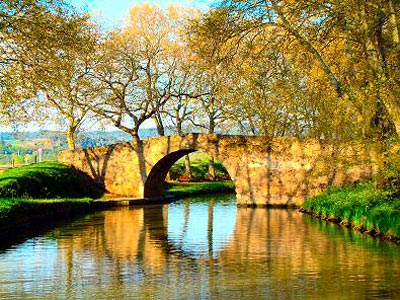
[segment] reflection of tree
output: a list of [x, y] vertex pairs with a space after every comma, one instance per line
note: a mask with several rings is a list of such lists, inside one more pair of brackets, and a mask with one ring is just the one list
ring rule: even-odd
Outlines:
[[[366, 290], [379, 290], [382, 278], [392, 277], [391, 273], [377, 263], [371, 266], [371, 259], [377, 255], [366, 247], [359, 247], [342, 238], [332, 239], [330, 235], [321, 234], [321, 227], [311, 226], [306, 223], [307, 217], [300, 214], [296, 211], [283, 210], [243, 209], [238, 209], [235, 232], [230, 246], [219, 253], [219, 262], [225, 270], [236, 270], [240, 267], [245, 270], [249, 280], [244, 283], [250, 288], [253, 283], [258, 289], [260, 284], [264, 285], [267, 277], [270, 282], [271, 286], [281, 286], [280, 296], [293, 297], [299, 296], [299, 293], [318, 296], [323, 289], [326, 299], [341, 299], [346, 298], [346, 294], [354, 283], [348, 283], [344, 278], [354, 279], [361, 278], [367, 282]], [[232, 280], [242, 284], [242, 274], [233, 271], [225, 278], [229, 278], [228, 282], [219, 280], [219, 285], [229, 285]], [[279, 296], [276, 289], [271, 289], [269, 293], [272, 299]], [[336, 280], [341, 283], [332, 285], [332, 279]], [[342, 230], [336, 226], [336, 230]]]
[[[104, 230], [105, 246], [108, 252], [112, 257], [127, 260], [135, 259], [139, 250], [139, 240], [140, 242], [143, 230], [143, 214], [142, 210], [132, 210], [126, 209], [116, 212], [114, 211], [108, 211], [104, 212]], [[113, 246], [117, 244], [117, 248]]]
[[182, 228], [182, 236], [180, 240], [179, 247], [180, 248], [182, 248], [183, 244], [183, 242], [187, 233], [188, 229], [190, 214], [190, 202], [191, 201], [188, 200], [184, 201], [184, 222]]
[[214, 213], [214, 199], [211, 199], [208, 204], [208, 215], [207, 230], [208, 250], [208, 257], [211, 259], [213, 256], [213, 233], [214, 217], [213, 219]]
[[[374, 252], [374, 241], [367, 239], [367, 245], [359, 245], [342, 237], [331, 239], [331, 227], [321, 226], [314, 222], [309, 223], [308, 218], [294, 210], [238, 209], [233, 232], [225, 232], [224, 236], [218, 236], [218, 227], [226, 225], [227, 215], [222, 216], [218, 202], [213, 200], [200, 205], [185, 200], [181, 206], [174, 204], [174, 214], [169, 206], [161, 206], [100, 212], [70, 227], [58, 229], [55, 234], [61, 250], [60, 259], [65, 264], [67, 285], [66, 294], [74, 293], [74, 288], [88, 271], [93, 279], [85, 289], [93, 289], [96, 296], [95, 287], [101, 282], [109, 289], [118, 290], [118, 298], [133, 293], [139, 298], [200, 298], [206, 294], [234, 298], [242, 291], [246, 291], [246, 298], [256, 298], [267, 294], [272, 298], [292, 298], [324, 294], [328, 299], [343, 299], [353, 283], [347, 283], [347, 280], [360, 278], [364, 280], [364, 290], [385, 290], [390, 296], [394, 291], [382, 285], [382, 277], [396, 282], [393, 268], [381, 264], [382, 254]], [[191, 249], [185, 238], [191, 231], [189, 227], [201, 224], [205, 226], [197, 229], [207, 232], [204, 241], [204, 253], [199, 254]], [[168, 229], [177, 224], [180, 235], [175, 241]], [[224, 240], [222, 250], [217, 244], [219, 238]], [[341, 284], [331, 285], [331, 279], [337, 280]], [[197, 218], [208, 218], [199, 223]], [[178, 214], [183, 217], [178, 222]]]

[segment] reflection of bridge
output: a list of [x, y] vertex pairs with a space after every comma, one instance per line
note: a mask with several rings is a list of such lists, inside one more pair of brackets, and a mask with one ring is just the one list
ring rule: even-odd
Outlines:
[[192, 134], [184, 137], [177, 136], [153, 138], [134, 143], [126, 143], [74, 151], [65, 151], [60, 153], [59, 159], [89, 174], [111, 194], [137, 198], [157, 197], [162, 195], [163, 182], [168, 171], [175, 162], [186, 154], [196, 151], [202, 151], [219, 159], [228, 171], [235, 185], [239, 205], [301, 205], [305, 198], [320, 192], [330, 186], [371, 178], [374, 172], [374, 165], [377, 165], [373, 158], [375, 150], [359, 143], [346, 144], [330, 143], [313, 139], [301, 140], [290, 138], [278, 138], [268, 141], [262, 137], [228, 136], [201, 134]]
[[[184, 299], [193, 298], [193, 292], [200, 290], [207, 294], [214, 294], [220, 292], [228, 299], [238, 298], [234, 292], [238, 285], [245, 285], [248, 290], [254, 289], [273, 298], [293, 298], [292, 289], [294, 284], [303, 284], [307, 277], [315, 284], [314, 288], [331, 284], [333, 274], [360, 277], [367, 281], [369, 285], [380, 285], [373, 279], [389, 277], [392, 270], [376, 268], [371, 272], [371, 266], [380, 259], [367, 249], [351, 242], [344, 243], [340, 238], [331, 239], [326, 230], [321, 230], [316, 224], [308, 226], [308, 217], [293, 210], [283, 210], [234, 208], [235, 217], [231, 215], [231, 223], [226, 228], [218, 210], [219, 206], [211, 200], [200, 210], [204, 215], [204, 220], [199, 221], [199, 210], [189, 201], [178, 207], [168, 206], [148, 207], [99, 212], [90, 219], [83, 219], [73, 226], [58, 229], [53, 237], [57, 242], [63, 255], [59, 255], [61, 267], [65, 262], [68, 286], [81, 285], [80, 272], [83, 265], [92, 277], [113, 287], [118, 294], [133, 295], [139, 299], [153, 298], [174, 299]], [[343, 286], [338, 284], [331, 287], [328, 292], [327, 299], [342, 299], [341, 290]], [[186, 235], [192, 239], [196, 238], [191, 231], [190, 227], [197, 227], [197, 231], [202, 235], [197, 244], [181, 237]], [[217, 248], [216, 243], [218, 227], [224, 227], [222, 235], [226, 241]], [[178, 285], [181, 293], [179, 297], [169, 294], [175, 292]], [[196, 286], [186, 284], [193, 282], [193, 277], [200, 279]], [[279, 295], [277, 290], [271, 289], [272, 286], [280, 286]], [[177, 221], [177, 215], [182, 217], [182, 221]], [[200, 247], [200, 253], [195, 253]]]

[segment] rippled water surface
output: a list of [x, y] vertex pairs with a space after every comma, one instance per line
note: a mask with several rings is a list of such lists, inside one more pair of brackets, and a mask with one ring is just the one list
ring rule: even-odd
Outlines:
[[349, 231], [338, 226], [314, 220], [294, 210], [236, 208], [234, 196], [216, 196], [189, 199], [168, 205], [143, 208], [122, 208], [96, 212], [75, 220], [14, 245], [0, 247], [0, 299], [6, 299], [400, 299], [400, 247]]

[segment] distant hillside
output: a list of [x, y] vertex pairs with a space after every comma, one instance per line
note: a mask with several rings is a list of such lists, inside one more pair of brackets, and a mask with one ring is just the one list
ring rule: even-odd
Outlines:
[[[81, 148], [87, 148], [91, 147], [108, 145], [118, 143], [131, 141], [132, 137], [128, 133], [121, 131], [107, 131], [109, 132], [101, 131], [92, 131], [88, 132], [83, 132], [78, 135], [78, 142]], [[139, 135], [141, 139], [158, 136], [157, 129], [155, 128], [148, 129], [141, 129]]]
[[[9, 132], [0, 132], [0, 164], [4, 167], [8, 167], [14, 163], [16, 165], [35, 162], [40, 158], [43, 160], [56, 160], [59, 151], [67, 148], [67, 141], [64, 133], [59, 131], [52, 131], [43, 130], [34, 132], [19, 132], [15, 133]], [[95, 131], [79, 133], [76, 140], [78, 148], [86, 148], [98, 146], [102, 146], [129, 141], [132, 139], [130, 135], [121, 131], [116, 130], [114, 131]], [[150, 129], [144, 129], [139, 132], [142, 139], [152, 137], [158, 136], [157, 131], [154, 127]], [[41, 153], [39, 156], [39, 149]]]
[[[61, 148], [66, 148], [67, 146], [66, 138], [64, 132], [56, 131], [40, 130], [42, 131], [28, 132], [0, 132], [0, 143], [2, 141], [9, 144], [13, 144], [19, 141], [20, 142], [36, 141], [40, 140], [45, 141], [50, 141], [56, 144]], [[77, 141], [78, 147], [84, 148], [98, 146], [106, 145], [130, 141], [131, 137], [128, 133], [116, 130], [114, 131], [94, 131], [82, 132], [77, 135]], [[141, 139], [158, 136], [156, 128], [142, 129], [139, 134]]]

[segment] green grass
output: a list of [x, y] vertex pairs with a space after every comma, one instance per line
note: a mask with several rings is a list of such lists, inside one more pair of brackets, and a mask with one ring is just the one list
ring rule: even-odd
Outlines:
[[315, 214], [323, 218], [328, 218], [337, 219], [352, 226], [363, 230], [374, 231], [378, 234], [400, 238], [400, 197], [391, 191], [376, 189], [372, 183], [359, 184], [354, 187], [349, 187], [334, 189], [305, 201], [303, 208], [307, 211]]
[[[209, 157], [206, 155], [201, 153], [197, 154], [190, 155], [191, 163], [191, 170], [192, 176], [191, 181], [195, 182], [208, 181], [209, 179], [208, 171], [209, 163]], [[180, 176], [185, 174], [185, 162], [184, 157], [175, 163], [171, 168], [169, 172], [171, 180], [177, 180]], [[222, 181], [231, 179], [227, 171], [220, 161], [216, 160], [215, 161], [216, 181]]]
[[96, 185], [92, 178], [73, 168], [57, 162], [45, 162], [6, 170], [0, 173], [0, 235], [26, 224], [45, 222], [50, 222], [61, 216], [64, 217], [73, 213], [80, 213], [85, 211], [91, 207], [92, 199], [102, 196], [103, 192]]
[[166, 189], [165, 194], [169, 195], [173, 195], [178, 197], [182, 197], [201, 194], [224, 193], [230, 192], [234, 192], [235, 187], [233, 182], [223, 181], [225, 182], [201, 182], [193, 183], [195, 182], [185, 183], [173, 183]]
[[[92, 178], [85, 174], [73, 168], [57, 162], [44, 162], [42, 163], [34, 164], [6, 170], [0, 173], [0, 198], [82, 198], [86, 197], [95, 198], [101, 197], [103, 193], [96, 185]], [[0, 200], [0, 202], [8, 202], [5, 200]]]

